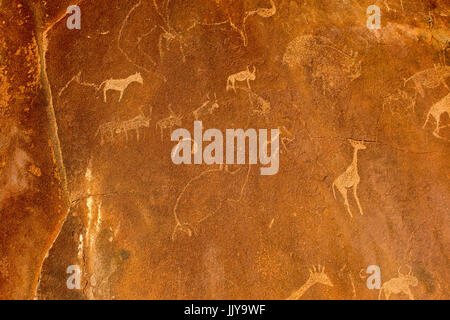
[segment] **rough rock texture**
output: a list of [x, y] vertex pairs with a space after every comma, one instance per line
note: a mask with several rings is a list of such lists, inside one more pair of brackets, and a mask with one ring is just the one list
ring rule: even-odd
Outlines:
[[44, 64], [42, 57], [42, 38], [38, 35], [44, 23], [41, 18], [36, 16], [29, 6], [20, 1], [2, 1], [0, 8], [0, 299], [31, 299], [35, 296], [43, 261], [60, 230], [68, 208], [68, 199], [65, 187], [65, 172], [62, 161], [48, 81], [43, 68]]
[[[442, 0], [329, 1], [257, 0], [168, 0], [34, 1], [0, 1], [0, 283], [0, 298], [70, 299], [409, 299], [449, 299], [450, 193], [449, 2]], [[170, 141], [171, 132], [180, 126], [192, 132], [194, 119], [202, 119], [204, 128], [246, 128], [280, 129], [280, 171], [274, 176], [260, 176], [259, 165], [212, 166], [204, 165], [174, 165], [170, 156], [175, 143]], [[66, 28], [67, 6], [77, 3], [82, 10], [81, 31]], [[369, 290], [366, 285], [368, 265], [380, 266], [383, 290]], [[381, 30], [368, 30], [366, 8], [374, 3], [381, 7]], [[78, 264], [82, 272], [81, 290], [67, 289], [67, 267]], [[229, 76], [248, 70], [251, 80], [230, 84]]]

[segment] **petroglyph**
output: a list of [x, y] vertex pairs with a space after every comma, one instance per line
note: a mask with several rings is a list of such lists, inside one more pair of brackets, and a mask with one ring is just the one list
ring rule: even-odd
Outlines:
[[120, 124], [117, 122], [106, 122], [108, 123], [101, 124], [98, 129], [96, 133], [97, 137], [100, 133], [101, 141], [102, 146], [105, 142], [105, 140], [109, 133], [110, 139], [112, 142], [114, 138], [114, 133], [120, 133]]
[[432, 106], [429, 111], [427, 115], [426, 120], [423, 126], [424, 129], [432, 116], [435, 120], [436, 124], [435, 130], [434, 128], [433, 135], [438, 138], [443, 139], [445, 138], [441, 137], [439, 133], [440, 129], [445, 128], [443, 127], [448, 127], [448, 125], [442, 126], [440, 126], [441, 116], [445, 115], [446, 113], [449, 117], [450, 115], [450, 92], [449, 94], [439, 101]]
[[446, 66], [446, 58], [447, 52], [450, 48], [450, 36], [447, 29], [436, 30], [434, 27], [435, 23], [434, 15], [429, 12], [429, 16], [427, 22], [429, 29], [429, 42], [433, 48], [435, 48], [438, 52], [439, 58], [442, 65]]
[[246, 82], [249, 90], [251, 90], [250, 81], [255, 81], [256, 79], [256, 67], [253, 67], [253, 71], [251, 72], [250, 73], [249, 66], [247, 66], [247, 69], [243, 71], [230, 75], [227, 80], [226, 90], [228, 91], [232, 88], [235, 93], [236, 91], [236, 82]]
[[166, 118], [159, 120], [156, 124], [156, 128], [159, 128], [161, 132], [161, 141], [163, 141], [163, 133], [164, 129], [171, 129], [176, 126], [180, 127], [182, 124], [182, 120], [183, 116], [179, 115], [176, 115], [171, 108], [169, 104], [168, 108], [170, 112], [170, 116]]
[[330, 93], [337, 89], [341, 89], [346, 87], [353, 81], [361, 76], [361, 60], [358, 56], [358, 53], [346, 47], [340, 48], [335, 44], [326, 38], [318, 36], [308, 35], [304, 35], [296, 38], [289, 43], [283, 57], [283, 63], [287, 65], [291, 68], [301, 67], [306, 68], [310, 68], [314, 79], [321, 82], [324, 93]]
[[316, 284], [322, 284], [328, 286], [333, 287], [333, 285], [329, 278], [325, 273], [325, 267], [318, 265], [317, 267], [313, 265], [312, 269], [309, 269], [309, 277], [307, 281], [297, 290], [292, 293], [286, 300], [297, 300], [301, 298], [309, 288], [310, 288]]
[[387, 301], [392, 294], [398, 294], [402, 293], [408, 296], [409, 300], [414, 300], [414, 297], [411, 291], [410, 287], [414, 287], [418, 285], [418, 279], [412, 275], [412, 270], [409, 265], [409, 273], [405, 275], [401, 273], [401, 267], [399, 267], [398, 272], [398, 277], [392, 279], [384, 283], [381, 288], [379, 294], [378, 299], [381, 300], [383, 292]]
[[70, 85], [75, 82], [82, 86], [91, 87], [98, 91], [103, 87], [103, 92], [104, 102], [107, 103], [107, 92], [111, 90], [117, 91], [120, 93], [119, 102], [122, 100], [124, 92], [131, 84], [135, 82], [143, 85], [143, 79], [140, 73], [138, 72], [124, 79], [110, 79], [106, 80], [99, 85], [92, 83], [85, 82], [81, 80], [81, 71], [67, 82], [65, 86], [57, 93], [60, 98], [66, 89], [67, 90]]
[[239, 34], [243, 42], [244, 47], [248, 47], [248, 38], [246, 30], [247, 22], [248, 19], [253, 16], [258, 16], [262, 18], [269, 18], [275, 15], [277, 11], [277, 9], [273, 0], [270, 0], [271, 8], [257, 8], [254, 10], [246, 11], [243, 17], [242, 21], [237, 23], [233, 21], [232, 17], [230, 16], [225, 20], [217, 22], [208, 23], [197, 21], [187, 30], [189, 30], [197, 26], [215, 26], [228, 25], [235, 31]]
[[97, 137], [100, 133], [101, 141], [102, 146], [109, 135], [109, 140], [112, 141], [114, 140], [114, 134], [125, 133], [126, 141], [128, 141], [128, 133], [135, 129], [138, 142], [140, 137], [139, 130], [141, 128], [150, 127], [150, 118], [148, 118], [143, 115], [138, 115], [138, 116], [130, 120], [120, 122], [116, 121], [108, 122], [100, 125], [96, 133]]
[[[161, 19], [164, 25], [158, 25], [158, 28], [162, 30], [162, 32], [159, 37], [158, 44], [159, 53], [161, 60], [164, 56], [164, 52], [169, 50], [170, 44], [174, 41], [178, 42], [178, 47], [180, 52], [182, 56], [182, 60], [185, 64], [186, 58], [184, 50], [185, 41], [182, 32], [178, 32], [172, 25], [169, 16], [169, 9], [170, 0], [167, 0], [163, 6], [163, 12], [156, 2], [156, 0], [153, 0], [153, 5], [157, 13]], [[163, 48], [163, 41], [165, 41], [165, 51]], [[191, 30], [188, 27], [187, 31]]]
[[111, 90], [120, 92], [119, 103], [122, 99], [124, 94], [124, 92], [129, 86], [130, 85], [135, 82], [140, 84], [143, 85], [143, 79], [140, 73], [138, 72], [124, 79], [113, 79], [105, 80], [99, 87], [103, 87], [103, 91], [104, 101], [106, 104], [107, 100], [107, 92]]
[[[283, 147], [285, 152], [289, 152], [288, 151], [287, 145], [289, 144], [295, 140], [293, 134], [284, 126], [278, 126], [280, 140], [281, 144]], [[280, 153], [282, 153], [282, 150], [280, 150]], [[272, 138], [272, 142], [274, 141]]]
[[352, 162], [345, 172], [335, 179], [332, 185], [333, 193], [335, 200], [336, 198], [335, 188], [337, 188], [341, 194], [344, 200], [344, 203], [350, 216], [353, 217], [349, 204], [348, 199], [347, 193], [347, 189], [353, 188], [353, 193], [359, 209], [361, 216], [363, 213], [357, 193], [357, 187], [360, 181], [360, 177], [358, 173], [358, 151], [366, 149], [366, 146], [361, 142], [349, 139], [348, 140], [354, 149], [353, 158]]
[[117, 42], [118, 50], [124, 55], [128, 62], [135, 66], [136, 67], [147, 72], [148, 73], [152, 71], [146, 67], [139, 64], [132, 60], [130, 56], [125, 51], [121, 46], [121, 42], [123, 31], [125, 27], [130, 19], [131, 15], [136, 11], [136, 9], [142, 5], [142, 0], [139, 0], [129, 11], [126, 16], [122, 24], [118, 35]]
[[422, 98], [425, 97], [425, 92], [424, 88], [432, 89], [444, 85], [450, 92], [450, 89], [446, 83], [446, 79], [450, 77], [450, 66], [436, 66], [419, 72], [415, 74], [409, 78], [404, 80], [404, 87], [410, 81], [412, 80], [415, 86], [416, 94], [419, 93]]
[[122, 122], [120, 126], [122, 132], [124, 132], [126, 136], [126, 140], [128, 141], [128, 132], [132, 130], [136, 130], [136, 135], [138, 142], [140, 137], [139, 133], [139, 129], [145, 127], [149, 128], [150, 126], [150, 118], [146, 118], [144, 115], [140, 115], [130, 120]]
[[401, 115], [405, 113], [405, 111], [413, 111], [414, 113], [416, 102], [416, 97], [411, 96], [407, 91], [401, 89], [397, 89], [394, 93], [386, 97], [383, 102], [383, 111], [385, 111], [386, 107], [389, 107], [389, 111], [393, 114]]
[[248, 93], [249, 95], [249, 99], [251, 104], [255, 109], [253, 110], [253, 114], [255, 114], [264, 118], [267, 120], [267, 118], [271, 111], [271, 106], [270, 102], [266, 100], [259, 95], [255, 93], [250, 89], [244, 88], [238, 88]]
[[207, 97], [207, 101], [204, 102], [200, 107], [193, 111], [193, 114], [196, 121], [201, 120], [201, 117], [208, 115], [213, 115], [214, 111], [220, 108], [217, 98], [216, 94], [214, 94], [214, 99], [212, 102], [211, 100], [208, 93]]
[[[188, 181], [178, 196], [175, 204], [173, 208], [173, 213], [175, 221], [175, 226], [172, 235], [172, 241], [175, 241], [178, 233], [186, 234], [191, 238], [196, 232], [196, 228], [202, 223], [208, 219], [216, 215], [225, 203], [238, 204], [242, 199], [249, 180], [249, 176], [251, 171], [251, 165], [249, 165], [243, 181], [237, 194], [237, 198], [234, 198], [233, 193], [227, 189], [235, 187], [237, 182], [230, 183], [227, 179], [235, 177], [239, 180], [239, 173], [243, 171], [241, 167], [231, 172], [228, 165], [221, 164], [218, 169], [211, 169], [202, 172]], [[221, 186], [221, 192], [214, 192], [214, 200], [208, 198], [204, 198], [199, 194], [198, 189], [194, 184], [202, 184], [202, 189], [208, 191], [210, 188], [204, 188], [205, 183], [215, 184]], [[195, 207], [191, 206], [187, 207], [182, 203], [189, 198], [197, 205]], [[188, 209], [188, 216], [183, 218], [179, 215], [182, 208]], [[217, 180], [208, 180], [211, 176], [218, 175]], [[190, 193], [193, 189], [195, 193]], [[199, 208], [196, 207], [198, 204]]]
[[99, 86], [95, 85], [97, 84], [85, 82], [81, 80], [81, 70], [80, 72], [67, 82], [65, 86], [59, 90], [58, 95], [58, 97], [61, 97], [65, 90], [67, 90], [70, 85], [74, 82], [78, 83], [79, 85], [87, 87], [91, 87], [95, 89], [97, 91], [99, 90]]

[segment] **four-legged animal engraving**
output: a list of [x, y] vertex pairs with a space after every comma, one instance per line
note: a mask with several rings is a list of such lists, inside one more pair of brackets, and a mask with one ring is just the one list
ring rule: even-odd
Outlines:
[[248, 89], [251, 89], [250, 82], [250, 81], [254, 81], [256, 78], [256, 67], [253, 67], [253, 71], [251, 73], [248, 66], [247, 65], [247, 69], [243, 71], [233, 74], [228, 77], [227, 82], [226, 90], [228, 91], [233, 88], [234, 92], [236, 92], [236, 81], [242, 82], [246, 81], [247, 83]]
[[125, 132], [127, 142], [128, 140], [128, 131], [132, 130], [136, 130], [137, 140], [139, 141], [140, 136], [139, 135], [139, 128], [145, 127], [149, 128], [150, 124], [150, 119], [145, 117], [144, 115], [140, 115], [130, 120], [122, 122], [120, 126], [122, 131]]
[[434, 131], [433, 130], [433, 135], [439, 138], [443, 139], [439, 134], [439, 132], [441, 128], [442, 128], [446, 126], [440, 126], [440, 117], [446, 113], [450, 116], [450, 92], [449, 94], [439, 101], [432, 106], [429, 111], [427, 115], [426, 120], [423, 126], [423, 128], [425, 128], [431, 116], [435, 119], [436, 123], [436, 127]]
[[425, 97], [425, 93], [424, 88], [433, 89], [439, 87], [442, 83], [450, 92], [450, 89], [446, 83], [446, 79], [450, 77], [450, 66], [434, 66], [434, 68], [430, 68], [419, 72], [415, 74], [408, 79], [404, 80], [404, 87], [411, 80], [413, 81], [416, 89], [416, 94], [419, 93], [423, 99]]
[[161, 135], [161, 142], [163, 139], [163, 130], [165, 129], [172, 128], [175, 126], [181, 126], [183, 116], [176, 115], [173, 111], [169, 104], [168, 108], [170, 112], [170, 116], [166, 118], [159, 120], [156, 124], [156, 128], [160, 127]]
[[396, 294], [403, 293], [407, 295], [410, 300], [414, 300], [414, 297], [411, 291], [410, 286], [414, 287], [418, 285], [418, 279], [410, 273], [412, 273], [411, 267], [409, 267], [409, 273], [405, 275], [400, 272], [400, 267], [398, 270], [398, 277], [392, 279], [386, 282], [382, 285], [380, 290], [378, 299], [380, 300], [382, 296], [383, 292], [387, 301], [392, 294]]
[[121, 122], [114, 121], [105, 123], [99, 126], [95, 136], [98, 136], [100, 133], [101, 141], [102, 146], [105, 142], [105, 137], [109, 136], [110, 140], [113, 141], [114, 139], [114, 134], [125, 133], [126, 139], [128, 142], [128, 132], [132, 130], [136, 130], [137, 140], [139, 141], [140, 136], [139, 133], [139, 128], [148, 127], [150, 126], [150, 118], [148, 118], [143, 115], [140, 115], [132, 119]]
[[283, 59], [283, 63], [291, 69], [301, 68], [305, 71], [310, 72], [315, 82], [317, 81], [322, 87], [322, 91], [326, 94], [333, 94], [344, 89], [352, 82], [360, 77], [362, 73], [362, 62], [358, 52], [346, 47], [342, 47], [334, 43], [325, 37], [309, 35], [303, 35], [292, 40], [287, 47]]
[[110, 79], [103, 82], [99, 87], [100, 89], [103, 85], [103, 89], [104, 101], [106, 104], [107, 98], [107, 92], [110, 90], [119, 91], [120, 93], [119, 102], [122, 100], [124, 92], [128, 87], [131, 83], [136, 82], [142, 85], [143, 85], [143, 79], [140, 73], [139, 72], [133, 75], [132, 75], [125, 79]]
[[347, 189], [354, 187], [353, 188], [354, 197], [356, 201], [360, 211], [361, 215], [363, 215], [363, 211], [361, 207], [357, 193], [357, 187], [360, 181], [360, 177], [358, 173], [357, 163], [358, 159], [357, 156], [358, 150], [363, 150], [367, 147], [361, 142], [349, 139], [348, 140], [353, 147], [354, 148], [353, 161], [343, 174], [336, 178], [332, 185], [333, 193], [336, 200], [335, 188], [337, 188], [341, 194], [344, 199], [344, 203], [351, 217], [353, 217], [349, 205], [347, 193]]
[[218, 101], [215, 93], [214, 96], [214, 101], [210, 101], [209, 94], [207, 96], [208, 100], [203, 103], [200, 107], [193, 111], [193, 114], [196, 120], [198, 121], [202, 115], [207, 114], [212, 115], [215, 110], [220, 108], [219, 107]]
[[302, 297], [309, 288], [318, 283], [333, 287], [333, 285], [329, 278], [325, 273], [325, 267], [318, 265], [317, 267], [313, 266], [313, 268], [308, 270], [310, 274], [308, 279], [302, 287], [291, 294], [287, 299], [288, 300], [297, 300]]

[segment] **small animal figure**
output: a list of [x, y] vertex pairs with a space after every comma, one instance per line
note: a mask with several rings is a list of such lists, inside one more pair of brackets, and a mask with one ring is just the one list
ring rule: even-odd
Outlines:
[[412, 273], [410, 266], [409, 268], [410, 272], [406, 275], [400, 272], [401, 266], [398, 270], [399, 277], [394, 278], [388, 281], [383, 284], [380, 290], [378, 299], [381, 300], [382, 294], [383, 292], [387, 301], [392, 294], [396, 294], [403, 293], [407, 295], [410, 300], [414, 300], [414, 297], [411, 291], [410, 287], [414, 287], [418, 285], [418, 279], [410, 273]]
[[181, 126], [182, 124], [182, 118], [184, 117], [175, 114], [169, 104], [168, 108], [170, 112], [170, 116], [166, 118], [159, 120], [156, 124], [156, 128], [160, 127], [161, 135], [161, 142], [163, 139], [163, 130], [166, 129], [171, 128], [175, 126]]
[[250, 82], [250, 81], [254, 81], [256, 78], [256, 67], [253, 67], [253, 71], [251, 73], [248, 65], [246, 70], [245, 70], [229, 76], [227, 80], [227, 84], [226, 89], [228, 92], [231, 88], [235, 93], [236, 91], [236, 86], [235, 86], [237, 81], [242, 82], [246, 81], [247, 83], [248, 89], [251, 89]]
[[444, 127], [440, 127], [440, 122], [441, 116], [447, 113], [448, 116], [450, 116], [450, 92], [449, 94], [439, 101], [432, 106], [428, 112], [426, 120], [423, 126], [423, 128], [425, 128], [431, 116], [435, 119], [436, 123], [436, 127], [434, 131], [433, 130], [433, 135], [437, 137], [442, 139], [442, 138], [439, 134], [440, 129]]
[[347, 189], [353, 188], [354, 197], [356, 201], [360, 211], [361, 215], [363, 215], [363, 211], [361, 207], [357, 193], [357, 187], [360, 181], [360, 177], [358, 173], [358, 168], [357, 166], [358, 158], [357, 154], [359, 150], [363, 150], [367, 147], [361, 142], [349, 139], [348, 140], [354, 149], [353, 160], [350, 165], [343, 174], [336, 178], [332, 185], [333, 193], [335, 199], [336, 199], [335, 188], [337, 188], [341, 194], [344, 199], [344, 203], [351, 218], [353, 217], [349, 205], [347, 193]]
[[333, 287], [333, 285], [329, 278], [325, 273], [325, 267], [320, 266], [315, 267], [314, 265], [312, 269], [309, 269], [309, 273], [310, 273], [309, 277], [305, 284], [299, 289], [292, 293], [286, 300], [297, 300], [302, 297], [309, 288], [318, 283], [332, 287]]
[[214, 94], [215, 99], [213, 100], [215, 101], [210, 101], [209, 94], [207, 96], [208, 100], [203, 103], [200, 107], [193, 111], [193, 114], [196, 120], [198, 121], [202, 115], [207, 114], [212, 115], [215, 110], [220, 108], [217, 99], [216, 94]]
[[125, 79], [111, 79], [104, 81], [101, 85], [100, 83], [99, 89], [103, 88], [104, 101], [106, 104], [107, 98], [107, 91], [112, 90], [120, 92], [119, 102], [122, 100], [124, 92], [128, 87], [128, 86], [134, 82], [136, 82], [142, 85], [143, 85], [143, 79], [140, 73], [139, 72], [133, 75], [132, 75]]

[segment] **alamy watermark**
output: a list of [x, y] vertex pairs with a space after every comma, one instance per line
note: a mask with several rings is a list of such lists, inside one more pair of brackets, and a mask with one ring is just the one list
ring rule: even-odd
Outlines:
[[66, 22], [66, 25], [69, 30], [71, 30], [75, 29], [80, 30], [81, 28], [81, 10], [79, 6], [75, 5], [72, 5], [67, 8], [66, 13], [66, 14], [70, 14], [70, 15]]
[[375, 5], [370, 5], [367, 9], [366, 14], [370, 16], [368, 16], [366, 25], [368, 29], [373, 30], [377, 30], [381, 29], [381, 10], [379, 6]]
[[[203, 132], [202, 121], [194, 121], [194, 138], [192, 139], [191, 134], [188, 130], [183, 128], [175, 130], [171, 136], [171, 141], [178, 141], [178, 143], [172, 150], [171, 156], [173, 163], [177, 165], [184, 164], [200, 164], [204, 163], [208, 165], [218, 164], [221, 165], [225, 164], [229, 165], [236, 164], [257, 164], [259, 159], [259, 163], [265, 167], [260, 168], [261, 175], [275, 175], [279, 169], [279, 129], [270, 129], [270, 139], [268, 139], [268, 129], [248, 129], [245, 131], [242, 129], [226, 129], [225, 134], [221, 131], [217, 129], [209, 129]], [[208, 142], [210, 143], [203, 148], [203, 142]], [[268, 146], [270, 143], [270, 156], [268, 153]], [[226, 141], [224, 150], [224, 135]], [[247, 143], [248, 141], [248, 158], [247, 155]], [[225, 150], [225, 162], [224, 159], [224, 152]]]
[[77, 265], [72, 265], [67, 268], [66, 273], [70, 275], [66, 281], [66, 285], [69, 290], [80, 290], [81, 286], [81, 270], [79, 266]]

